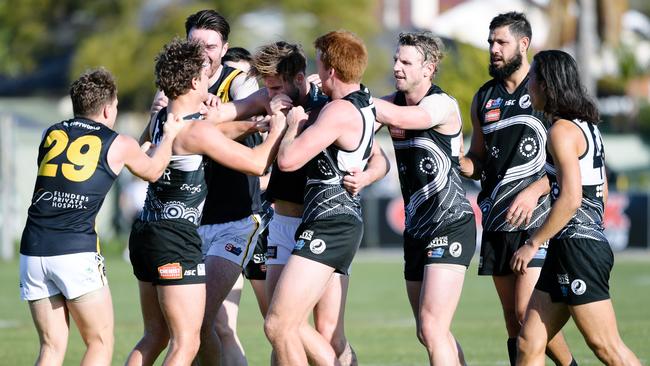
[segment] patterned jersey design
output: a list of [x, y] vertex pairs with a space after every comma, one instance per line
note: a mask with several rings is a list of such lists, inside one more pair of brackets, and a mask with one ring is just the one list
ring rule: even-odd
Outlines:
[[307, 165], [307, 180], [305, 191], [303, 222], [311, 222], [316, 220], [338, 215], [350, 215], [362, 222], [362, 215], [359, 195], [351, 195], [343, 186], [343, 177], [347, 174], [347, 169], [353, 167], [365, 167], [370, 156], [374, 137], [375, 108], [368, 90], [362, 86], [360, 90], [341, 98], [353, 104], [360, 114], [363, 125], [363, 134], [356, 150], [350, 151], [345, 151], [332, 144], [312, 159]]
[[476, 111], [481, 127], [484, 139], [486, 157], [481, 178], [481, 191], [478, 197], [478, 201], [482, 214], [483, 231], [518, 231], [539, 227], [550, 210], [550, 199], [547, 195], [540, 197], [529, 224], [518, 227], [514, 227], [505, 221], [505, 216], [511, 203], [521, 191], [544, 176], [544, 170], [547, 121], [541, 112], [534, 111], [527, 89], [528, 76], [511, 95], [502, 84], [493, 79], [480, 88], [476, 97], [478, 107]]
[[[459, 159], [461, 134], [460, 129], [455, 135], [447, 135], [437, 132], [432, 128], [425, 130], [403, 130], [395, 128], [390, 129], [395, 151], [401, 188], [405, 206], [405, 231], [414, 238], [424, 239], [432, 237], [439, 229], [454, 223], [468, 215], [474, 215], [471, 206], [466, 198], [459, 173]], [[436, 94], [451, 98], [438, 87], [434, 85], [429, 90], [426, 97]], [[397, 92], [394, 101], [396, 105], [406, 105], [404, 93]]]
[[[159, 180], [149, 184], [143, 210], [140, 216], [141, 221], [153, 221], [179, 219], [198, 226], [200, 222], [202, 210], [207, 192], [204, 168], [204, 160], [202, 155], [193, 154], [191, 155], [172, 155], [170, 163]], [[157, 144], [162, 138], [162, 130], [167, 117], [166, 107], [160, 111], [156, 117], [152, 135], [152, 143]], [[193, 119], [195, 115], [184, 117], [184, 119]]]
[[[605, 181], [604, 160], [604, 150], [601, 135], [596, 125], [580, 120], [573, 121], [582, 131], [587, 143], [587, 150], [579, 160], [582, 188], [582, 199], [581, 205], [565, 227], [554, 237], [558, 239], [580, 238], [606, 242], [607, 240], [603, 232], [604, 194]], [[561, 190], [557, 178], [557, 172], [550, 152], [547, 156], [546, 170], [551, 184], [551, 197], [554, 202], [560, 195]]]

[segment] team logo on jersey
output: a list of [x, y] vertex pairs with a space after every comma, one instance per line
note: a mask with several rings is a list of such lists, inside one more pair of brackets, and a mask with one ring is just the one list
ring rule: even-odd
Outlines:
[[268, 246], [267, 248], [266, 257], [274, 259], [277, 258], [277, 246]]
[[252, 259], [253, 263], [258, 264], [264, 264], [267, 258], [265, 254], [261, 254], [261, 253], [259, 254], [254, 254], [252, 257]]
[[169, 263], [158, 267], [159, 279], [166, 280], [179, 279], [183, 279], [183, 273], [182, 266], [177, 262], [173, 263]]
[[441, 237], [437, 237], [430, 241], [430, 242], [426, 248], [427, 249], [435, 248], [438, 247], [447, 246], [448, 244], [448, 238], [447, 236], [443, 236]]
[[454, 257], [459, 257], [462, 253], [462, 245], [458, 242], [454, 242], [449, 246], [449, 250], [450, 254]]
[[438, 169], [438, 168], [434, 160], [430, 157], [426, 157], [419, 161], [419, 170], [423, 173], [427, 175], [433, 175], [437, 173]]
[[501, 106], [503, 99], [499, 97], [500, 98], [494, 99], [489, 99], [486, 104], [485, 107], [487, 109], [498, 108]]
[[389, 130], [391, 137], [401, 139], [405, 138], [406, 132], [404, 129], [397, 128], [393, 127], [389, 127]]
[[242, 253], [242, 249], [239, 247], [231, 243], [227, 243], [225, 246], [225, 250], [238, 256]]
[[310, 242], [310, 251], [315, 254], [320, 254], [324, 252], [326, 248], [326, 245], [324, 241], [320, 239], [316, 239]]
[[40, 188], [34, 193], [32, 201], [32, 205], [35, 205], [42, 200], [44, 201], [48, 201], [52, 200], [53, 196], [52, 192], [47, 191], [42, 188]]
[[523, 156], [527, 158], [531, 158], [532, 156], [536, 155], [539, 149], [538, 146], [537, 142], [534, 138], [529, 136], [525, 138], [520, 142], [519, 147], [519, 153]]
[[577, 279], [571, 283], [571, 289], [573, 293], [577, 295], [581, 295], [585, 293], [587, 287], [586, 283], [583, 280]]
[[444, 253], [444, 248], [436, 248], [432, 250], [430, 250], [427, 252], [427, 256], [430, 258], [442, 258]]
[[314, 232], [312, 231], [314, 230], [304, 230], [299, 237], [299, 239], [311, 240]]
[[500, 118], [500, 110], [499, 108], [488, 111], [489, 112], [485, 113], [484, 121], [486, 122], [491, 122], [498, 121]]
[[531, 106], [531, 100], [529, 94], [525, 94], [519, 98], [519, 106], [523, 109], [525, 109]]

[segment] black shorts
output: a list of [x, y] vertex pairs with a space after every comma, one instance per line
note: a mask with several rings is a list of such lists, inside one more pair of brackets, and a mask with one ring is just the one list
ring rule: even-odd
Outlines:
[[202, 242], [196, 226], [182, 221], [168, 220], [149, 222], [136, 220], [133, 224], [129, 240], [130, 259], [133, 267], [133, 272], [137, 279], [144, 282], [150, 282], [156, 285], [177, 285], [205, 283], [205, 267], [202, 257], [201, 246]]
[[347, 275], [352, 261], [359, 247], [363, 233], [363, 223], [351, 216], [347, 215], [339, 215], [316, 221], [307, 223], [302, 223], [298, 228], [295, 235], [296, 243], [292, 254], [304, 257], [334, 268], [335, 272]]
[[476, 225], [474, 215], [468, 215], [456, 222], [443, 228], [436, 233], [434, 237], [430, 237], [426, 239], [417, 239], [404, 232], [404, 241], [403, 245], [404, 253], [404, 278], [408, 281], [422, 281], [424, 276], [424, 269], [426, 265], [433, 264], [456, 264], [468, 267], [476, 248]]
[[250, 280], [266, 280], [266, 255], [268, 239], [268, 229], [266, 229], [260, 233], [252, 256], [248, 263], [243, 269], [243, 273], [246, 278]]
[[609, 299], [609, 280], [614, 261], [612, 250], [607, 242], [584, 239], [551, 239], [549, 246], [548, 255], [541, 272], [536, 288], [541, 291], [549, 293], [553, 302], [562, 302], [568, 305], [579, 305]]
[[[521, 231], [507, 232], [503, 231], [491, 232], [484, 231], [482, 235], [482, 240], [478, 270], [478, 275], [506, 276], [513, 273], [510, 264], [513, 255], [525, 242], [530, 236], [529, 231]], [[541, 245], [538, 251], [530, 262], [527, 267], [542, 267], [547, 254], [548, 243]]]

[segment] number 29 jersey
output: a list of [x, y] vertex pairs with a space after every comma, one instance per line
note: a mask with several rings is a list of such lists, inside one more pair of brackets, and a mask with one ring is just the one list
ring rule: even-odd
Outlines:
[[31, 204], [29, 208], [27, 221], [21, 240], [20, 253], [24, 255], [37, 256], [49, 256], [99, 251], [98, 239], [94, 228], [96, 216], [117, 175], [110, 168], [107, 159], [108, 150], [118, 134], [104, 125], [85, 118], [74, 118], [54, 125], [47, 129], [40, 145], [37, 162], [39, 167]]

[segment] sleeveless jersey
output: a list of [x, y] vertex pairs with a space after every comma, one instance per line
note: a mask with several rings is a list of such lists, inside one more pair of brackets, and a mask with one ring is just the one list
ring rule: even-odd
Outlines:
[[480, 88], [476, 97], [478, 118], [483, 132], [486, 154], [481, 180], [482, 189], [477, 199], [482, 213], [483, 231], [516, 231], [539, 227], [550, 209], [550, 200], [547, 194], [540, 198], [528, 225], [515, 228], [505, 221], [507, 210], [513, 200], [520, 191], [544, 176], [546, 133], [548, 122], [541, 112], [533, 110], [530, 97], [527, 90], [528, 75], [511, 95], [502, 84], [493, 79]]
[[[389, 128], [395, 151], [402, 194], [405, 207], [405, 231], [414, 238], [423, 239], [432, 238], [438, 230], [456, 222], [473, 213], [470, 203], [466, 198], [459, 173], [459, 158], [462, 135], [460, 129], [455, 135], [448, 135], [435, 131], [433, 127], [425, 130], [406, 130], [395, 128]], [[403, 92], [397, 92], [394, 101], [395, 105], [406, 106], [406, 100]], [[425, 97], [436, 94], [447, 94], [436, 85], [432, 85]]]
[[351, 93], [342, 98], [353, 104], [360, 114], [363, 125], [363, 132], [357, 148], [351, 151], [346, 151], [332, 144], [313, 158], [306, 164], [307, 180], [305, 189], [303, 223], [307, 223], [334, 216], [349, 215], [362, 222], [362, 215], [359, 195], [351, 195], [343, 186], [343, 178], [347, 173], [347, 169], [353, 167], [365, 167], [370, 156], [374, 137], [374, 123], [377, 116], [370, 92], [362, 85], [360, 90]]
[[[203, 156], [195, 153], [190, 155], [172, 155], [170, 162], [159, 180], [149, 184], [143, 209], [140, 215], [140, 220], [147, 222], [165, 220], [178, 220], [198, 226], [207, 191], [205, 181]], [[163, 107], [157, 115], [153, 127], [151, 140], [153, 144], [158, 144], [162, 138], [164, 124], [167, 118], [167, 109]], [[184, 119], [191, 119], [198, 118], [197, 114], [184, 117]]]
[[22, 235], [20, 253], [24, 255], [37, 256], [49, 256], [99, 251], [99, 244], [95, 228], [95, 220], [106, 195], [117, 177], [109, 166], [107, 159], [109, 148], [118, 134], [103, 124], [84, 118], [75, 118], [53, 125], [45, 131], [44, 137], [39, 147], [38, 160], [39, 167], [31, 205], [28, 210], [27, 222]]
[[[266, 199], [273, 201], [277, 199], [299, 204], [303, 204], [304, 200], [304, 193], [306, 182], [306, 176], [304, 167], [292, 172], [284, 172], [280, 170], [276, 161], [274, 163], [266, 193]], [[304, 107], [306, 112], [312, 115], [317, 116], [321, 108], [327, 103], [329, 99], [320, 89], [316, 84], [310, 83], [309, 97], [307, 103]]]
[[[216, 224], [239, 220], [252, 214], [260, 212], [261, 205], [259, 181], [259, 177], [248, 175], [226, 167], [212, 160], [207, 159], [206, 174], [206, 179], [208, 186], [208, 193], [203, 211], [202, 225]], [[209, 92], [215, 94], [223, 103], [231, 100], [230, 88], [232, 80], [243, 71], [223, 65], [220, 78], [209, 88]], [[262, 140], [254, 134], [246, 137], [240, 143], [248, 147], [254, 147]]]
[[[586, 153], [579, 157], [579, 165], [582, 187], [582, 202], [580, 207], [564, 228], [554, 238], [563, 239], [580, 238], [606, 242], [607, 240], [603, 232], [603, 222], [604, 204], [603, 199], [605, 182], [604, 159], [604, 150], [600, 133], [596, 125], [580, 120], [571, 121], [580, 128], [587, 143]], [[546, 169], [551, 185], [551, 198], [553, 202], [560, 196], [560, 187], [557, 180], [556, 169], [551, 154], [547, 153]]]

